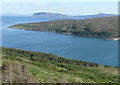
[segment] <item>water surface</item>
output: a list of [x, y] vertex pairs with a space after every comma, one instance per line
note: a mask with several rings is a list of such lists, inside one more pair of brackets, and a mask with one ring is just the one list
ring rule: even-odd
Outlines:
[[34, 22], [43, 21], [57, 20], [57, 19], [39, 18], [23, 16], [4, 16], [3, 19], [3, 25], [2, 30], [1, 30], [3, 34], [2, 39], [3, 37], [3, 42], [2, 46], [5, 47], [10, 47], [19, 49], [32, 51], [39, 52], [49, 53], [56, 54], [56, 55], [71, 59], [79, 60], [96, 63], [98, 64], [105, 65], [117, 66], [118, 56], [118, 42], [116, 41], [106, 41], [105, 39], [93, 38], [82, 37], [70, 35], [55, 33], [51, 32], [39, 31], [29, 31], [25, 30], [8, 28], [8, 26], [15, 24], [22, 23]]

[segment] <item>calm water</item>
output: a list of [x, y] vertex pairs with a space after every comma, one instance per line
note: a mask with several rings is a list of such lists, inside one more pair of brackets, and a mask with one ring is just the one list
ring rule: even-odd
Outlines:
[[103, 39], [93, 38], [89, 38], [76, 36], [70, 35], [60, 34], [51, 32], [37, 31], [29, 31], [18, 29], [6, 28], [10, 25], [21, 23], [36, 22], [41, 21], [58, 20], [56, 19], [45, 19], [37, 18], [22, 16], [17, 16], [11, 17], [5, 16], [7, 17], [3, 17], [3, 25], [2, 30], [1, 30], [3, 34], [2, 38], [3, 38], [2, 46], [5, 47], [10, 47], [25, 50], [40, 52], [56, 54], [56, 55], [71, 59], [81, 60], [84, 61], [91, 62], [103, 65], [108, 65], [117, 66], [118, 64], [118, 44], [117, 46], [118, 42], [116, 41], [107, 41]]

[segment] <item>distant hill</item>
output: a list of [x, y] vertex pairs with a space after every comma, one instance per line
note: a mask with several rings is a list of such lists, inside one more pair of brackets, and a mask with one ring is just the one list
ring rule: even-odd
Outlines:
[[34, 17], [38, 17], [51, 18], [56, 18], [69, 19], [82, 19], [93, 18], [102, 17], [106, 17], [117, 16], [114, 14], [107, 14], [101, 13], [94, 15], [84, 15], [74, 16], [70, 15], [72, 16], [68, 15], [65, 15], [57, 13], [43, 12], [37, 12], [39, 13], [34, 13], [33, 15]]
[[39, 13], [34, 13], [33, 17], [34, 16], [37, 17], [50, 18], [74, 18], [74, 16], [70, 16], [61, 14], [55, 13], [43, 12], [37, 12]]
[[[50, 54], [27, 51], [10, 48], [2, 48], [2, 56], [0, 56], [1, 59], [2, 57], [2, 68], [1, 70], [2, 72], [0, 75], [1, 78], [1, 74], [2, 74], [2, 81], [4, 83], [49, 83], [55, 83], [50, 85], [53, 85], [57, 83], [116, 83], [118, 82], [118, 68], [107, 66], [102, 66], [97, 64], [80, 61], [75, 60], [67, 59]], [[75, 84], [77, 85], [79, 84]], [[103, 84], [105, 85], [107, 84]], [[116, 85], [118, 84], [114, 84]]]
[[117, 38], [118, 36], [118, 17], [116, 16], [112, 17], [108, 17], [96, 18], [91, 19], [79, 20], [68, 19], [58, 20], [44, 22], [30, 23], [21, 24], [10, 26], [10, 28], [16, 28], [28, 30], [35, 31], [49, 31], [62, 33], [66, 34], [70, 34], [82, 36], [89, 37], [94, 37], [105, 38], [110, 39]]

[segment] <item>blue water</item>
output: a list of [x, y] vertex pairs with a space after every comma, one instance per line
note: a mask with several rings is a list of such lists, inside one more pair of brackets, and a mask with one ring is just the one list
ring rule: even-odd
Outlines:
[[2, 25], [3, 23], [2, 32], [2, 39], [3, 37], [2, 44], [3, 42], [2, 46], [5, 47], [10, 47], [25, 50], [40, 52], [56, 54], [56, 55], [71, 59], [79, 60], [96, 63], [98, 64], [105, 65], [117, 66], [118, 64], [118, 41], [106, 41], [105, 39], [93, 38], [82, 37], [70, 35], [55, 33], [51, 32], [39, 31], [29, 31], [25, 30], [8, 28], [8, 26], [15, 24], [21, 23], [36, 22], [44, 21], [57, 20], [57, 19], [40, 18], [36, 18], [24, 16], [4, 16], [3, 18]]

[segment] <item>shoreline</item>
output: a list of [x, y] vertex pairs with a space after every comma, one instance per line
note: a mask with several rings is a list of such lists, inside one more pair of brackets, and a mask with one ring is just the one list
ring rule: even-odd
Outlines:
[[112, 40], [116, 41], [120, 40], [120, 38], [112, 38], [102, 37], [90, 35], [79, 35], [73, 34], [69, 32], [68, 33], [66, 32], [60, 32], [53, 30], [49, 31], [51, 30], [39, 29], [40, 30], [31, 29], [23, 27], [14, 27], [10, 26], [7, 28], [12, 28], [25, 30], [32, 31], [45, 31], [54, 32], [62, 34], [72, 35], [76, 36], [85, 37], [97, 38], [106, 39], [108, 41]]
[[72, 59], [66, 58], [62, 56], [59, 56], [55, 54], [51, 53], [53, 54], [50, 53], [40, 52], [28, 50], [26, 50], [15, 48], [11, 47], [13, 48], [9, 47], [0, 47], [2, 49], [11, 49], [15, 50], [16, 49], [17, 50], [30, 52], [35, 53], [39, 53], [51, 55], [57, 56], [57, 57], [67, 59], [68, 60], [81, 62], [90, 64], [94, 64], [99, 66], [110, 67], [115, 67], [117, 66], [108, 65], [104, 65], [92, 62], [85, 61], [81, 60]]
[[120, 40], [120, 38], [113, 38], [111, 39], [106, 39], [108, 40], [112, 40], [116, 41]]

